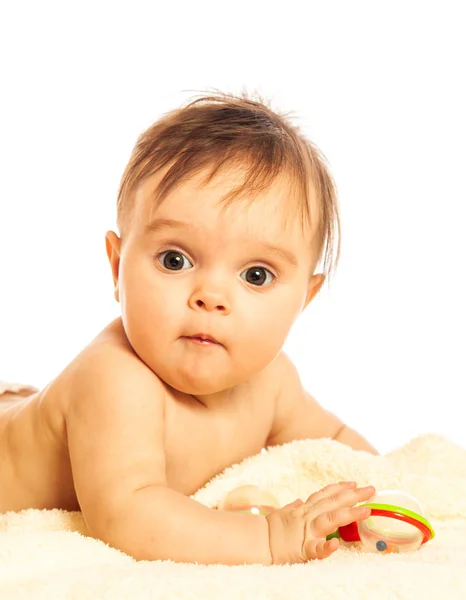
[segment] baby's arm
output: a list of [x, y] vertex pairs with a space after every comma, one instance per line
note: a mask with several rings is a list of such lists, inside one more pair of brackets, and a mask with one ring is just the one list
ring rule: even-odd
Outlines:
[[168, 487], [165, 472], [166, 467], [163, 441], [164, 429], [164, 388], [155, 375], [136, 357], [127, 355], [117, 348], [109, 351], [97, 349], [92, 357], [88, 357], [79, 377], [75, 375], [70, 383], [72, 389], [66, 421], [70, 456], [76, 492], [86, 523], [92, 535], [138, 559], [169, 559], [186, 562], [236, 564], [252, 563], [271, 564], [267, 520], [260, 516], [212, 510]]
[[343, 423], [337, 416], [323, 408], [303, 387], [296, 369], [283, 351], [273, 363], [273, 376], [276, 380], [276, 391], [275, 414], [271, 433], [267, 445], [276, 445], [300, 439], [313, 438], [332, 438], [351, 447], [356, 450], [364, 450], [374, 454], [378, 454], [377, 450], [362, 436], [357, 432]]

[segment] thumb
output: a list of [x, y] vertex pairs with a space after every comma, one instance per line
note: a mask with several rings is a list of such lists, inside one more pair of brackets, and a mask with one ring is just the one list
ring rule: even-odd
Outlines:
[[327, 540], [324, 538], [312, 539], [304, 543], [303, 548], [303, 553], [305, 560], [322, 559], [326, 558], [338, 549], [340, 545], [338, 538], [332, 538], [331, 540]]
[[304, 504], [304, 502], [300, 499], [296, 499], [295, 501], [291, 503], [284, 506], [283, 508], [287, 508], [291, 509], [298, 508]]

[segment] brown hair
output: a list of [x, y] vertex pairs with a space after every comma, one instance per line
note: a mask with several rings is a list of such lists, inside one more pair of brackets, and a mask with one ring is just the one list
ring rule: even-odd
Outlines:
[[[252, 197], [268, 188], [279, 174], [287, 174], [300, 193], [291, 196], [297, 198], [302, 220], [310, 224], [315, 218], [318, 223], [315, 245], [317, 251], [315, 265], [319, 262], [324, 252], [324, 271], [328, 278], [338, 263], [340, 252], [340, 223], [336, 187], [322, 152], [289, 121], [288, 115], [275, 113], [262, 98], [254, 100], [245, 94], [238, 96], [217, 92], [190, 100], [185, 106], [166, 114], [139, 136], [122, 177], [118, 193], [117, 208], [117, 223], [122, 236], [132, 208], [135, 189], [142, 181], [164, 167], [171, 164], [154, 193], [154, 206], [158, 205], [176, 186], [207, 167], [212, 168], [206, 183], [223, 167], [238, 166], [245, 171], [245, 179], [242, 185], [229, 193], [223, 200], [228, 204], [239, 195]], [[309, 196], [312, 185], [317, 195], [319, 215], [311, 215]], [[338, 242], [335, 256], [335, 233], [338, 229]]]

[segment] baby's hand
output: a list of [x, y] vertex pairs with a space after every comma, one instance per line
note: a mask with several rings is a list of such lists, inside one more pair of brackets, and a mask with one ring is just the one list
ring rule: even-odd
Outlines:
[[341, 482], [336, 484], [332, 484], [313, 494], [305, 502], [298, 500], [278, 510], [271, 512], [267, 517], [269, 528], [269, 541], [273, 564], [302, 563], [316, 558], [320, 559], [325, 558], [339, 548], [339, 541], [336, 537], [326, 541], [327, 535], [334, 533], [340, 527], [355, 521], [365, 520], [370, 514], [370, 509], [362, 507], [354, 507], [357, 503], [366, 501], [374, 495], [375, 490], [372, 486], [357, 488], [356, 482]]

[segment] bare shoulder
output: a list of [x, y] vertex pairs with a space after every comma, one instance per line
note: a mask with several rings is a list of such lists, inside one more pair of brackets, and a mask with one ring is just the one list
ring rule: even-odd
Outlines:
[[274, 407], [274, 414], [268, 440], [268, 445], [274, 445], [283, 444], [294, 440], [324, 438], [335, 439], [357, 450], [364, 450], [376, 454], [376, 450], [370, 443], [354, 430], [348, 427], [339, 417], [319, 403], [303, 386], [297, 368], [283, 351], [277, 358], [274, 372], [276, 393]]
[[[81, 352], [62, 374], [63, 384], [67, 389], [70, 402], [70, 409], [76, 409], [76, 403], [80, 404], [87, 397], [86, 392], [99, 387], [107, 389], [112, 386], [112, 382], [121, 389], [122, 384], [126, 390], [130, 389], [134, 392], [124, 397], [129, 401], [145, 388], [150, 387], [162, 388], [162, 383], [155, 373], [148, 368], [132, 349], [126, 337], [121, 320], [117, 319], [110, 324]], [[93, 398], [96, 402], [99, 398]], [[120, 393], [118, 397], [123, 397]]]
[[148, 419], [163, 420], [166, 391], [165, 385], [157, 376], [138, 356], [131, 347], [126, 337], [121, 320], [112, 323], [83, 350], [63, 374], [63, 384], [67, 401], [65, 417], [69, 427], [70, 422], [78, 422], [81, 427], [85, 427], [90, 418], [94, 424], [100, 423], [101, 428], [108, 430], [108, 435], [117, 435], [119, 427], [123, 425], [116, 415], [124, 415], [126, 428], [133, 433]]
[[165, 406], [165, 387], [160, 380], [139, 358], [130, 347], [117, 323], [108, 328], [90, 344], [70, 366], [65, 376], [68, 400], [65, 417], [67, 434], [67, 441], [77, 497], [89, 526], [93, 529], [97, 523], [102, 523], [112, 507], [122, 502], [135, 490], [148, 485], [165, 484], [164, 420]]
[[286, 386], [295, 385], [299, 380], [299, 376], [296, 368], [291, 360], [283, 350], [282, 350], [270, 364], [257, 376], [261, 386], [266, 387], [272, 394], [276, 400], [282, 393]]
[[262, 405], [263, 411], [270, 413], [271, 424], [275, 416], [279, 399], [283, 396], [283, 389], [286, 380], [290, 378], [290, 371], [294, 369], [297, 377], [297, 373], [292, 362], [282, 350], [271, 363], [264, 368], [261, 372], [257, 373], [251, 382], [254, 392], [254, 397], [258, 404]]
[[303, 387], [300, 376], [296, 367], [284, 351], [276, 359], [275, 380], [276, 393], [274, 408], [274, 415], [268, 441], [269, 445], [281, 444], [298, 439], [328, 437], [334, 437], [344, 425], [335, 415], [328, 411], [312, 396]]

